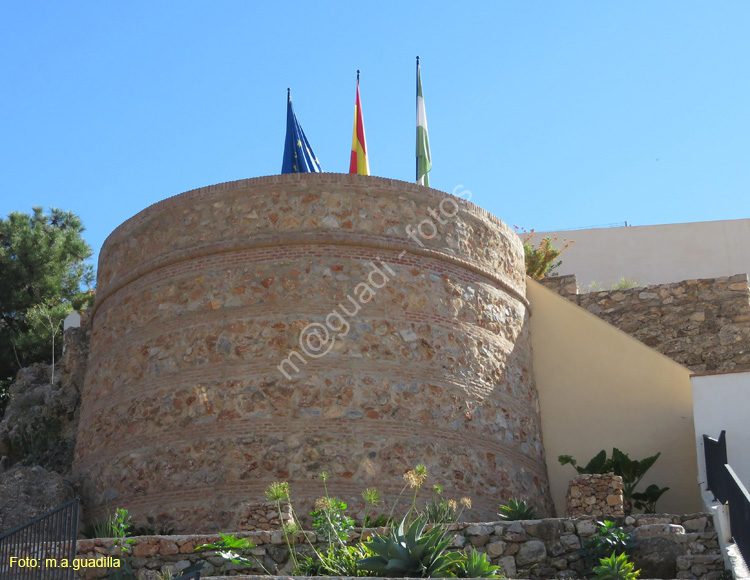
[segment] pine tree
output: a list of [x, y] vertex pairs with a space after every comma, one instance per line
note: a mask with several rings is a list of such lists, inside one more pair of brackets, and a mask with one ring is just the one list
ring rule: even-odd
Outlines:
[[12, 211], [5, 220], [0, 219], [0, 394], [7, 387], [19, 369], [36, 362], [49, 362], [53, 358], [52, 343], [55, 336], [56, 357], [60, 354], [62, 346], [57, 329], [66, 315], [92, 299], [92, 290], [81, 291], [81, 285], [91, 286], [93, 279], [93, 267], [84, 261], [92, 255], [91, 249], [81, 236], [84, 229], [79, 218], [72, 213], [53, 208], [46, 215], [41, 207], [33, 207], [33, 215]]

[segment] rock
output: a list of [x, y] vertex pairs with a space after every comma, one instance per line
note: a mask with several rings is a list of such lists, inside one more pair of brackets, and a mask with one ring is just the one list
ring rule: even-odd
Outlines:
[[708, 521], [706, 517], [702, 517], [684, 521], [682, 524], [686, 532], [701, 532], [705, 531]]
[[485, 545], [489, 542], [490, 536], [488, 535], [484, 535], [480, 536], [475, 536], [470, 538], [471, 544], [475, 547], [481, 547]]
[[487, 552], [490, 558], [495, 558], [503, 554], [507, 545], [504, 541], [497, 541], [491, 543], [487, 545]]
[[162, 538], [159, 542], [159, 553], [163, 555], [173, 555], [179, 553], [179, 549], [177, 545], [173, 542]]
[[561, 555], [565, 553], [567, 549], [565, 549], [560, 541], [555, 541], [549, 544], [549, 551], [550, 555], [556, 557]]
[[594, 534], [596, 530], [596, 523], [592, 520], [585, 520], [578, 522], [577, 527], [578, 534], [581, 536], [589, 536]]
[[39, 363], [20, 370], [10, 388], [11, 398], [0, 426], [0, 455], [7, 455], [10, 464], [37, 465], [64, 475], [70, 474], [77, 434], [80, 402], [80, 390], [83, 384], [87, 362], [89, 333], [86, 327], [67, 329], [64, 334], [65, 354], [55, 369], [54, 381], [50, 379], [51, 366]]
[[272, 546], [267, 549], [268, 554], [278, 565], [287, 561], [289, 555], [288, 550], [284, 547]]
[[566, 552], [570, 552], [575, 551], [581, 548], [581, 543], [579, 539], [576, 535], [572, 534], [565, 534], [560, 537], [560, 541], [565, 549]]
[[517, 573], [516, 563], [512, 556], [509, 556], [502, 558], [498, 561], [498, 565], [501, 567], [502, 571], [506, 577], [511, 578], [515, 577]]
[[641, 569], [641, 577], [655, 579], [672, 579], [677, 577], [677, 559], [685, 553], [685, 548], [664, 537], [649, 537], [638, 541], [637, 546], [631, 551], [631, 560], [635, 565], [636, 569]]
[[410, 329], [407, 329], [399, 331], [401, 336], [403, 340], [409, 342], [417, 340], [418, 337], [414, 331]]
[[466, 534], [472, 536], [478, 536], [491, 535], [494, 531], [493, 526], [478, 524], [471, 524], [466, 529]]
[[559, 538], [562, 531], [562, 524], [558, 520], [550, 519], [540, 520], [532, 522], [527, 522], [525, 526], [526, 531], [530, 536], [544, 540], [549, 541]]
[[73, 498], [74, 494], [73, 487], [58, 474], [39, 467], [15, 466], [0, 476], [0, 533], [7, 531], [23, 524], [37, 516], [57, 507]]
[[153, 556], [159, 553], [159, 544], [150, 544], [143, 542], [136, 544], [133, 548], [133, 555], [137, 557], [148, 557]]
[[521, 524], [517, 522], [513, 522], [506, 530], [503, 536], [503, 539], [510, 542], [524, 542], [528, 540], [528, 536], [525, 531], [525, 530]]
[[683, 526], [672, 524], [650, 524], [637, 527], [633, 533], [633, 539], [638, 540], [668, 535], [680, 535], [685, 534], [685, 530]]
[[533, 564], [537, 564], [545, 560], [547, 555], [545, 544], [539, 540], [531, 540], [522, 545], [516, 556], [516, 562], [518, 566], [523, 567], [529, 566]]
[[453, 536], [451, 543], [451, 547], [457, 547], [461, 548], [465, 545], [466, 539], [467, 538], [463, 535], [461, 534], [457, 534]]
[[[187, 568], [192, 564], [189, 560], [180, 560], [174, 564], [173, 571], [175, 572], [179, 572]], [[203, 569], [202, 572], [204, 571]]]

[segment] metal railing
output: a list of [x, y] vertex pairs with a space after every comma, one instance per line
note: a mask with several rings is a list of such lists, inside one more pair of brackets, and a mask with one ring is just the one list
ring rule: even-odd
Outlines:
[[727, 461], [726, 438], [725, 431], [722, 431], [718, 440], [703, 435], [707, 485], [717, 501], [723, 504], [728, 504], [730, 527], [733, 538], [746, 564], [750, 563], [750, 494]]
[[18, 527], [0, 535], [0, 580], [72, 580], [74, 572], [73, 562], [76, 556], [76, 545], [78, 525], [78, 499], [74, 499]]

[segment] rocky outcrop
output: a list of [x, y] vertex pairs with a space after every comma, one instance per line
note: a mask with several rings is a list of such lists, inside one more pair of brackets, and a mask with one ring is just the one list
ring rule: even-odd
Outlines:
[[51, 377], [51, 366], [39, 363], [19, 371], [15, 381], [10, 388], [10, 400], [0, 426], [0, 457], [5, 457], [3, 465], [38, 465], [48, 470], [64, 475], [70, 474], [78, 426], [80, 402], [80, 389], [83, 383], [88, 352], [88, 330], [83, 327], [67, 329], [65, 333], [65, 351], [61, 363], [55, 368], [55, 376]]
[[12, 468], [0, 476], [0, 533], [10, 530], [68, 501], [74, 497], [73, 487], [58, 474], [44, 469], [38, 466], [28, 467], [19, 465]]

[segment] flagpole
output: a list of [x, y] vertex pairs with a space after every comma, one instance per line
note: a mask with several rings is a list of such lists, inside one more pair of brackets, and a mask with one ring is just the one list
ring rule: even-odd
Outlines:
[[[416, 55], [416, 81], [415, 96], [417, 116], [417, 124], [419, 120], [419, 103], [418, 99], [419, 81], [419, 77], [420, 57]], [[419, 158], [417, 154], [415, 157], [415, 174], [416, 182], [419, 183]]]

